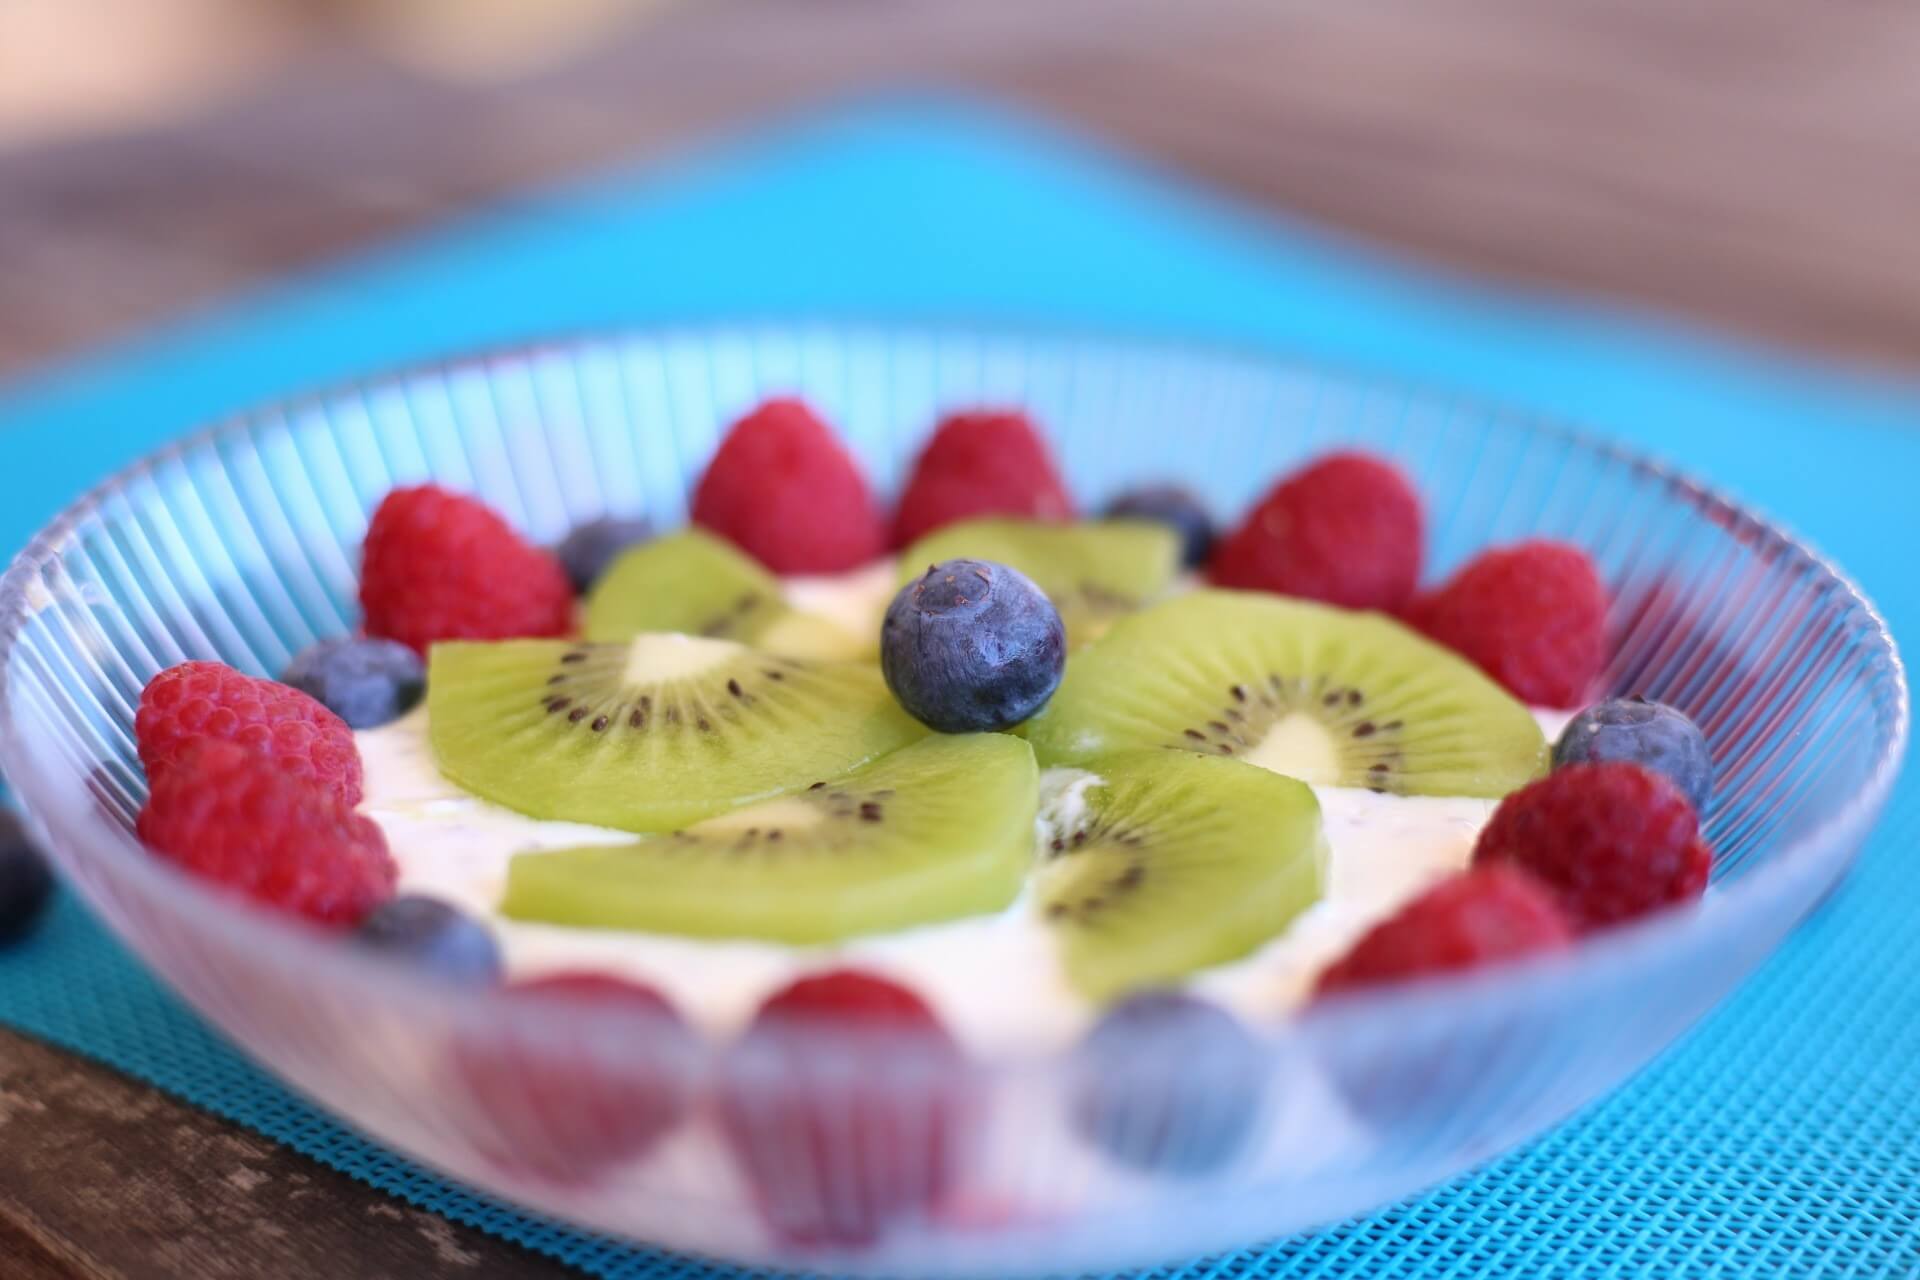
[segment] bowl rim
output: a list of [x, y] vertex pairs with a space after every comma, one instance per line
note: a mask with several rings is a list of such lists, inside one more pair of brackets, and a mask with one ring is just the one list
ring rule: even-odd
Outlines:
[[[1825, 846], [1850, 849], [1884, 807], [1902, 765], [1910, 733], [1910, 690], [1897, 644], [1881, 612], [1846, 572], [1791, 529], [1676, 466], [1565, 418], [1383, 367], [1329, 358], [1286, 345], [1078, 323], [923, 316], [839, 316], [814, 312], [706, 318], [563, 332], [383, 367], [260, 403], [210, 422], [118, 468], [67, 504], [26, 543], [0, 577], [0, 765], [28, 820], [59, 862], [61, 843], [48, 839], [52, 816], [71, 817], [46, 781], [17, 716], [11, 675], [15, 648], [35, 605], [32, 590], [78, 526], [130, 483], [217, 441], [278, 422], [282, 427], [329, 404], [406, 385], [560, 355], [641, 342], [743, 340], [765, 335], [972, 338], [988, 342], [1068, 343], [1330, 379], [1356, 390], [1390, 392], [1430, 406], [1469, 405], [1491, 422], [1560, 441], [1662, 485], [1704, 517], [1733, 520], [1837, 589], [1830, 605], [1838, 616], [1853, 615], [1866, 642], [1878, 648], [1894, 691], [1893, 726], [1865, 781], [1823, 822], [1793, 838], [1767, 865], [1710, 895], [1693, 910], [1662, 912], [1584, 939], [1578, 946], [1487, 969], [1429, 977], [1361, 991], [1290, 1014], [1247, 1024], [1264, 1046], [1283, 1051], [1308, 1023], [1337, 1037], [1342, 1024], [1394, 1020], [1404, 1015], [1455, 1016], [1489, 1000], [1525, 1001], [1577, 978], [1597, 983], [1702, 932], [1732, 937], [1745, 919], [1812, 886], [1825, 866], [1807, 852]], [[146, 853], [135, 837], [88, 805], [78, 815], [96, 830], [126, 873], [175, 913], [231, 932], [230, 944], [285, 951], [277, 961], [355, 988], [390, 1010], [471, 1026], [476, 1020], [535, 1043], [544, 1031], [618, 1040], [635, 1029], [620, 1012], [561, 992], [543, 1000], [510, 999], [508, 985], [464, 987], [344, 944], [342, 936], [219, 890]], [[988, 1049], [968, 1045], [968, 1069], [1053, 1069], [1069, 1052], [1038, 1043]], [[1818, 901], [1809, 895], [1796, 914], [1802, 918]]]

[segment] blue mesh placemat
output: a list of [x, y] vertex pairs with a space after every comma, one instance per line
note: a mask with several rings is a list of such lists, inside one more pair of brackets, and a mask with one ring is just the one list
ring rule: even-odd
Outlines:
[[[898, 101], [861, 105], [637, 179], [618, 174], [491, 210], [55, 371], [0, 403], [0, 544], [14, 548], [81, 487], [193, 424], [319, 382], [465, 348], [603, 325], [748, 314], [933, 315], [1056, 321], [1279, 345], [1353, 365], [1380, 367], [1578, 418], [1708, 476], [1809, 535], [1861, 581], [1902, 635], [1920, 625], [1920, 583], [1910, 571], [1920, 512], [1907, 491], [1920, 471], [1920, 391], [1839, 378], [1639, 320], [1471, 289], [1298, 227], [1267, 226], [1106, 155], [976, 109]], [[1908, 851], [1920, 825], [1920, 785], [1904, 783], [1853, 879], [1752, 983], [1635, 1083], [1524, 1151], [1423, 1198], [1314, 1235], [1154, 1273], [1171, 1277], [1658, 1277], [1920, 1276], [1920, 983], [1912, 957], [1920, 874]], [[39, 938], [0, 959], [0, 1020], [108, 1063], [421, 1205], [619, 1280], [740, 1274], [575, 1233], [508, 1210], [418, 1170], [337, 1126], [263, 1076], [168, 996], [76, 904], [64, 900]]]

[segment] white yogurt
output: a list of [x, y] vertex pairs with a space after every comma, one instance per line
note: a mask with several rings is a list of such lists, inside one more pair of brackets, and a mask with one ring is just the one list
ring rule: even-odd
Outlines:
[[[502, 944], [510, 973], [520, 978], [576, 968], [630, 975], [656, 984], [693, 1020], [723, 1035], [744, 1025], [765, 995], [803, 972], [849, 963], [894, 977], [923, 995], [963, 1041], [987, 1047], [1046, 1046], [1067, 1042], [1091, 1019], [1093, 1008], [1067, 985], [1051, 932], [1025, 897], [1001, 913], [815, 948], [564, 928], [504, 920], [496, 914], [511, 857], [524, 851], [631, 841], [631, 834], [580, 824], [536, 820], [481, 800], [442, 777], [431, 759], [424, 708], [390, 725], [356, 734], [367, 781], [363, 811], [382, 826], [399, 867], [402, 889], [444, 897], [491, 921]], [[1318, 972], [1364, 930], [1435, 880], [1466, 865], [1476, 836], [1496, 802], [1467, 798], [1386, 796], [1348, 788], [1316, 787], [1331, 855], [1327, 893], [1285, 932], [1248, 958], [1195, 976], [1193, 987], [1248, 1018], [1270, 1018], [1298, 1004]], [[1056, 825], [1071, 826], [1094, 776], [1078, 770], [1047, 770], [1036, 837], [1047, 840]], [[1550, 740], [1569, 713], [1535, 712]]]
[[855, 635], [876, 636], [882, 617], [897, 591], [896, 560], [884, 558], [866, 567], [843, 574], [782, 578], [782, 593], [790, 605], [833, 621]]

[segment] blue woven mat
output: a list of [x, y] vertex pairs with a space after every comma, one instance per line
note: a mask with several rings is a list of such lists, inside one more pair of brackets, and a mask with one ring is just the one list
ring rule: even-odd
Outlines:
[[[638, 178], [618, 174], [487, 210], [452, 226], [273, 288], [14, 387], [0, 408], [0, 546], [15, 547], [80, 488], [196, 422], [331, 379], [469, 347], [602, 325], [744, 315], [929, 315], [1054, 321], [1275, 345], [1357, 366], [1382, 368], [1576, 417], [1705, 475], [1807, 534], [1858, 578], [1903, 634], [1920, 634], [1920, 587], [1909, 562], [1920, 537], [1920, 390], [1850, 380], [1634, 318], [1468, 288], [1302, 228], [1265, 225], [1107, 155], [973, 107], [900, 100], [865, 103]], [[1920, 873], [1909, 850], [1920, 827], [1920, 783], [1905, 783], [1851, 883], [1744, 990], [1635, 1083], [1527, 1150], [1423, 1198], [1311, 1236], [1155, 1273], [1172, 1277], [1920, 1276], [1920, 981], [1913, 958]], [[740, 1275], [572, 1232], [499, 1207], [408, 1165], [324, 1118], [256, 1071], [173, 1000], [69, 899], [30, 946], [0, 958], [0, 1020], [129, 1072], [408, 1200], [618, 1280]]]

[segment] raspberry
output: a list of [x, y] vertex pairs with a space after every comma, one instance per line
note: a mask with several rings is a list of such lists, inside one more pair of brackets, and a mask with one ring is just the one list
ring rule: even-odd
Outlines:
[[363, 768], [350, 729], [338, 716], [310, 696], [278, 682], [251, 677], [218, 662], [194, 661], [173, 666], [153, 677], [142, 692], [134, 724], [137, 750], [152, 784], [194, 746], [209, 739], [233, 741], [265, 757], [290, 774], [321, 786], [349, 808], [361, 801]]
[[331, 927], [351, 927], [392, 894], [397, 873], [380, 828], [323, 788], [289, 775], [271, 760], [234, 742], [209, 739], [192, 746], [155, 777], [136, 827], [141, 838], [155, 852], [191, 872], [239, 892], [261, 904]]
[[1283, 479], [1248, 514], [1242, 524], [1221, 542], [1208, 568], [1212, 581], [1221, 586], [1281, 593], [1350, 608], [1394, 612], [1404, 607], [1417, 587], [1423, 552], [1423, 521], [1419, 499], [1400, 471], [1384, 461], [1361, 453], [1336, 453], [1325, 457]]
[[[498, 1030], [464, 1034], [455, 1047], [453, 1088], [472, 1113], [466, 1127], [480, 1153], [500, 1169], [563, 1187], [586, 1185], [613, 1168], [642, 1156], [679, 1123], [692, 1101], [697, 1047], [692, 1033], [670, 1002], [653, 987], [603, 974], [569, 972], [517, 983], [503, 994], [513, 1002], [585, 1002], [617, 1011], [632, 1024], [619, 1045], [604, 1045], [565, 1035], [522, 1042], [505, 1039]], [[628, 1034], [645, 1052], [627, 1053]]]
[[978, 411], [952, 414], [941, 422], [921, 452], [895, 512], [892, 541], [900, 548], [944, 525], [967, 518], [1000, 515], [1050, 520], [1072, 519], [1075, 509], [1047, 448], [1026, 416], [1016, 412]]
[[1437, 591], [1415, 601], [1406, 615], [1410, 624], [1474, 662], [1523, 702], [1572, 709], [1585, 703], [1607, 657], [1606, 620], [1609, 599], [1593, 565], [1584, 552], [1565, 544], [1537, 539], [1482, 553]]
[[1635, 918], [1661, 907], [1699, 897], [1704, 891], [1712, 863], [1712, 851], [1698, 836], [1697, 814], [1684, 793], [1665, 776], [1633, 763], [1609, 762], [1568, 766], [1506, 797], [1480, 835], [1474, 853], [1475, 867], [1512, 865], [1524, 868], [1554, 893], [1575, 927], [1588, 931]]
[[915, 992], [889, 980], [853, 970], [836, 970], [795, 981], [768, 998], [755, 1018], [755, 1029], [800, 1028], [805, 1033], [836, 1027], [877, 1030], [885, 1034], [905, 1032], [944, 1040], [948, 1038], [933, 1012]]
[[393, 489], [371, 516], [365, 537], [360, 593], [367, 634], [397, 640], [424, 655], [434, 641], [565, 635], [573, 625], [573, 590], [564, 572], [554, 557], [526, 543], [498, 514], [476, 500], [430, 485]]
[[855, 462], [807, 405], [796, 399], [771, 399], [733, 425], [715, 453], [693, 494], [692, 521], [726, 538], [779, 574], [836, 573], [868, 563], [884, 552], [884, 534], [877, 506]]
[[1440, 881], [1363, 935], [1342, 958], [1319, 975], [1315, 996], [1319, 997], [1426, 975], [1466, 970], [1568, 945], [1574, 933], [1550, 891], [1522, 871], [1497, 866], [1471, 870]]
[[[873, 1243], [896, 1220], [929, 1209], [947, 1188], [966, 1107], [960, 1050], [919, 996], [890, 981], [851, 971], [838, 971], [797, 981], [766, 1000], [735, 1051], [722, 1085], [721, 1116], [731, 1146], [774, 1233], [791, 1244], [857, 1247]], [[880, 1055], [888, 1060], [885, 1070], [861, 1068]], [[883, 1045], [861, 1045], [861, 1039], [885, 1040]]]

